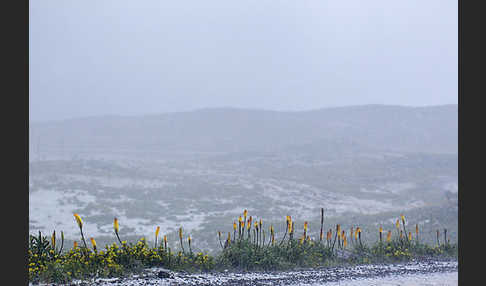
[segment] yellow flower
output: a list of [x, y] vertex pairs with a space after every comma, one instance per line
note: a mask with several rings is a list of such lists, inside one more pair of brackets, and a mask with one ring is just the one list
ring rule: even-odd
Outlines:
[[390, 242], [391, 240], [391, 231], [388, 231], [387, 238], [387, 242]]
[[51, 239], [51, 244], [53, 248], [55, 248], [56, 242], [56, 236], [55, 231], [54, 229]]
[[397, 219], [396, 223], [396, 227], [398, 230], [400, 226], [400, 222], [399, 219]]
[[308, 223], [306, 220], [304, 223], [304, 231], [307, 232], [308, 227]]
[[404, 215], [401, 215], [401, 219], [404, 226], [405, 224], [405, 219]]
[[180, 227], [179, 230], [179, 238], [182, 239], [182, 227]]
[[379, 232], [380, 233], [384, 232], [383, 231], [383, 229], [380, 225]]
[[118, 220], [115, 216], [114, 221], [114, 229], [115, 233], [117, 233], [118, 235], [119, 229], [119, 225]]
[[90, 239], [92, 244], [93, 248], [96, 249], [96, 243], [95, 239], [91, 237]]
[[157, 238], [160, 230], [160, 226], [157, 226], [155, 233], [156, 238]]
[[234, 222], [233, 224], [233, 228], [236, 232], [237, 227], [236, 222]]
[[81, 228], [82, 228], [83, 223], [81, 217], [76, 213], [74, 214], [73, 214], [80, 229]]

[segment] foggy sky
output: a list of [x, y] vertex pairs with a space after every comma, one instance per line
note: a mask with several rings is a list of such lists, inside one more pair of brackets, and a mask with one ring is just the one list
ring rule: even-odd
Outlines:
[[446, 0], [368, 1], [347, 0], [335, 1], [232, 0], [157, 1], [87, 0], [81, 1], [49, 0], [31, 0], [29, 23], [29, 98], [30, 120], [36, 121], [110, 114], [133, 115], [192, 110], [207, 107], [232, 107], [280, 110], [303, 110], [334, 106], [369, 104], [390, 104], [419, 106], [457, 103], [458, 51], [457, 1]]

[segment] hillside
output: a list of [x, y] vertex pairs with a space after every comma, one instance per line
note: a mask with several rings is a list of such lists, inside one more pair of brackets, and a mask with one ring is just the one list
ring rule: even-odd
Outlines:
[[420, 108], [372, 105], [326, 109], [302, 112], [282, 112], [230, 109], [209, 109], [190, 112], [134, 117], [97, 117], [31, 124], [31, 147], [29, 171], [29, 230], [35, 234], [38, 230], [45, 232], [64, 231], [67, 239], [76, 239], [79, 232], [72, 216], [75, 211], [84, 218], [86, 235], [95, 236], [100, 243], [114, 242], [112, 227], [113, 217], [119, 217], [121, 235], [127, 239], [145, 236], [151, 239], [156, 226], [161, 226], [161, 233], [170, 234], [170, 241], [177, 242], [176, 230], [181, 226], [193, 236], [197, 249], [218, 250], [217, 231], [231, 231], [233, 221], [246, 209], [256, 218], [263, 218], [266, 226], [274, 224], [277, 231], [282, 229], [285, 215], [292, 215], [299, 229], [305, 219], [309, 221], [312, 235], [316, 234], [320, 207], [325, 208], [328, 223], [341, 223], [345, 229], [360, 224], [365, 232], [364, 239], [376, 239], [375, 230], [382, 224], [385, 230], [392, 228], [397, 216], [404, 212], [411, 222], [420, 224], [425, 239], [433, 243], [436, 229], [448, 228], [452, 240], [457, 240], [457, 194], [458, 190], [457, 147], [457, 105]]
[[197, 152], [233, 152], [285, 150], [289, 148], [327, 148], [330, 152], [335, 145], [341, 146], [345, 144], [348, 151], [363, 148], [378, 150], [412, 152], [457, 153], [457, 105], [451, 105], [431, 107], [409, 107], [374, 105], [332, 108], [298, 112], [284, 112], [222, 108], [144, 116], [125, 117], [119, 116], [96, 117], [46, 122], [31, 122], [30, 126], [31, 150], [35, 153], [38, 149], [42, 151], [65, 150], [79, 151], [90, 150], [94, 151], [137, 150], [178, 153]]

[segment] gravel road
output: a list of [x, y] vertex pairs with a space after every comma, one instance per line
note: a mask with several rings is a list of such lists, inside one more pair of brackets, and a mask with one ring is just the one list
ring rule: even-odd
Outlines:
[[[313, 286], [322, 285], [330, 286], [345, 285], [353, 286], [370, 285], [399, 285], [416, 286], [420, 285], [427, 286], [441, 286], [458, 285], [458, 261], [426, 261], [424, 262], [411, 262], [400, 264], [379, 264], [342, 267], [321, 268], [317, 269], [279, 272], [245, 272], [237, 273], [231, 272], [215, 273], [191, 274], [172, 272], [159, 268], [148, 269], [142, 274], [127, 278], [99, 279], [89, 281], [76, 281], [69, 285], [124, 286], [159, 285], [179, 285], [183, 286], [190, 285], [284, 285], [290, 286], [303, 285]], [[159, 274], [167, 273], [170, 277], [160, 279]]]

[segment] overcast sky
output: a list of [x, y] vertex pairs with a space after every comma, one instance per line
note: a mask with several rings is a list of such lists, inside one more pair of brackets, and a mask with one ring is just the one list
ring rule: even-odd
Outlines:
[[229, 0], [155, 1], [89, 0], [78, 1], [56, 0], [30, 0], [29, 37], [29, 50], [30, 119], [36, 121], [110, 114], [129, 115], [148, 114], [224, 106], [278, 110], [303, 110], [334, 106], [369, 104], [426, 105], [457, 104], [458, 60], [458, 1], [446, 0], [363, 0], [315, 1], [253, 0], [235, 1]]

